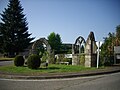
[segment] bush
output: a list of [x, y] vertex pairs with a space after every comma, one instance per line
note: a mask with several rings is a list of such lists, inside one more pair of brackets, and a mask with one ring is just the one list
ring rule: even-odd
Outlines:
[[80, 55], [80, 65], [83, 66], [85, 65], [85, 55]]
[[41, 61], [39, 56], [37, 55], [30, 55], [28, 58], [27, 62], [28, 68], [32, 69], [36, 69], [40, 67]]
[[58, 60], [56, 57], [56, 63], [64, 62], [64, 56], [65, 58], [64, 54], [58, 54]]
[[14, 61], [14, 65], [17, 66], [23, 66], [24, 65], [24, 61], [25, 61], [23, 57], [24, 56], [16, 56]]
[[48, 52], [44, 52], [42, 58], [41, 63], [45, 63], [48, 59]]
[[72, 64], [72, 58], [65, 58], [64, 57], [63, 62], [69, 62], [69, 64]]
[[107, 56], [109, 57], [105, 57], [104, 64], [104, 66], [109, 66], [113, 65], [114, 61], [112, 60], [114, 60], [114, 56]]

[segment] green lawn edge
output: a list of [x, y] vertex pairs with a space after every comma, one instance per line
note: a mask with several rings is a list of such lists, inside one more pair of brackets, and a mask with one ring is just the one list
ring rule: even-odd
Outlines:
[[85, 66], [80, 66], [66, 65], [56, 65], [53, 64], [49, 65], [46, 69], [45, 67], [41, 67], [37, 69], [30, 69], [26, 66], [21, 67], [17, 67], [13, 65], [4, 66], [0, 66], [0, 72], [3, 73], [12, 74], [16, 74], [31, 75], [36, 75], [44, 74], [48, 73], [46, 74], [54, 73], [52, 74], [61, 73], [70, 73], [75, 72], [88, 71], [97, 70], [97, 68], [95, 67], [89, 68], [83, 67]]

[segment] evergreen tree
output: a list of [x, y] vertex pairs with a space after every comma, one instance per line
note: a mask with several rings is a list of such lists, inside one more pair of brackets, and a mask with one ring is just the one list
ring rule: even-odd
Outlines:
[[2, 50], [4, 53], [8, 53], [11, 57], [11, 55], [15, 55], [15, 53], [18, 53], [22, 51], [29, 46], [30, 42], [34, 39], [29, 37], [31, 36], [29, 35], [32, 35], [28, 33], [28, 23], [27, 23], [25, 15], [23, 13], [23, 9], [21, 5], [19, 0], [9, 0], [9, 3], [7, 8], [5, 8], [5, 12], [4, 10], [1, 15], [0, 30], [0, 43]]

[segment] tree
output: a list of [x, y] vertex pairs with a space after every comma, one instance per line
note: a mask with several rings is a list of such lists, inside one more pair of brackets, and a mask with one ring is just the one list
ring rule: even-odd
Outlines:
[[5, 12], [4, 10], [1, 15], [0, 30], [0, 41], [1, 39], [0, 43], [2, 50], [4, 53], [8, 53], [11, 57], [11, 55], [15, 55], [15, 53], [18, 53], [22, 51], [30, 45], [30, 42], [35, 38], [30, 38], [31, 33], [30, 35], [28, 32], [28, 23], [27, 23], [25, 15], [23, 13], [23, 9], [21, 5], [19, 0], [9, 0], [8, 8], [5, 8]]
[[48, 42], [53, 50], [55, 50], [55, 52], [59, 52], [60, 49], [62, 44], [61, 38], [59, 34], [56, 34], [53, 32], [49, 34], [51, 35], [48, 36]]
[[120, 46], [120, 26], [119, 24], [116, 28], [116, 35], [115, 46]]
[[[102, 58], [106, 57], [107, 63], [108, 65], [108, 63], [111, 64], [113, 63], [112, 59], [113, 61], [114, 51], [114, 46], [120, 46], [120, 26], [119, 24], [116, 28], [116, 33], [110, 33], [107, 35], [109, 36], [104, 38], [104, 42], [101, 47], [101, 58]], [[104, 60], [103, 59], [103, 61], [104, 61]]]
[[101, 59], [100, 63], [106, 65], [112, 65], [113, 63], [114, 47], [115, 35], [114, 33], [110, 33], [109, 32], [108, 37], [104, 38], [104, 42], [101, 47]]
[[106, 56], [113, 55], [113, 51], [115, 38], [115, 34], [114, 33], [110, 33], [109, 32], [108, 37], [104, 38], [104, 42], [101, 48], [102, 50], [103, 55], [108, 55]]

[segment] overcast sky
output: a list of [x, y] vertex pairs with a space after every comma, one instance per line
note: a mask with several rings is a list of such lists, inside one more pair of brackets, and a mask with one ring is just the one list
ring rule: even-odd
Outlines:
[[[77, 37], [80, 36], [84, 37], [85, 39], [86, 40], [91, 30], [92, 32], [93, 30], [95, 37], [96, 41], [103, 41], [103, 37], [105, 37], [107, 36], [109, 32], [115, 32], [116, 26], [119, 25], [120, 25], [120, 0], [20, 0], [23, 8], [24, 8], [24, 14], [26, 14], [27, 20], [28, 21], [29, 33], [32, 33], [32, 37], [36, 37], [36, 39], [43, 37], [47, 38], [48, 35], [52, 32], [54, 32], [60, 34], [61, 37], [63, 42], [66, 43], [74, 43]], [[7, 7], [8, 1], [9, 0], [0, 0], [0, 13]]]

